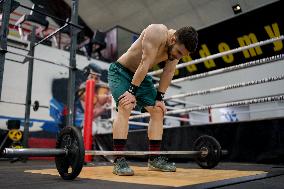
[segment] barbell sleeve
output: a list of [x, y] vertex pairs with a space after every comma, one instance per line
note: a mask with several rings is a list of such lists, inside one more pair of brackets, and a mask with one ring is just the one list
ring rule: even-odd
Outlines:
[[25, 148], [19, 149], [9, 148], [5, 148], [3, 151], [3, 155], [6, 157], [20, 157], [24, 156], [31, 157], [46, 157], [61, 156], [67, 155], [68, 151], [64, 149], [60, 149], [42, 148]]

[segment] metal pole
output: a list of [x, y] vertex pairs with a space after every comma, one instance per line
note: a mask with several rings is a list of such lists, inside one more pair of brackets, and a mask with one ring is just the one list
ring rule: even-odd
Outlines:
[[78, 0], [72, 0], [72, 12], [70, 30], [71, 34], [71, 38], [70, 57], [70, 62], [68, 86], [68, 93], [67, 98], [68, 112], [67, 124], [68, 126], [72, 126], [74, 123], [74, 111], [75, 91], [75, 84], [76, 64], [76, 56], [77, 42], [77, 38], [78, 32], [74, 27], [72, 24], [73, 24], [77, 25], [78, 19]]
[[[0, 32], [0, 37], [1, 49], [6, 50], [7, 50], [7, 37], [9, 29], [9, 24], [11, 5], [11, 0], [5, 0], [1, 3], [3, 4], [2, 16], [2, 20]], [[4, 71], [5, 55], [6, 51], [0, 51], [0, 101], [1, 99], [2, 90], [3, 76]]]
[[35, 46], [36, 46], [42, 43], [52, 37], [56, 34], [62, 30], [69, 25], [67, 23], [65, 24], [64, 25], [53, 32], [51, 33], [47, 36], [42, 39], [36, 43], [35, 42]]
[[[26, 95], [25, 108], [25, 120], [24, 124], [23, 141], [23, 145], [24, 147], [28, 147], [29, 128], [30, 122], [30, 113], [31, 101], [32, 85], [33, 73], [33, 69], [34, 59], [30, 58], [29, 60], [28, 69], [27, 89]], [[32, 30], [31, 36], [30, 47], [29, 56], [33, 57], [34, 56], [34, 52], [35, 46], [34, 48], [35, 40], [35, 33], [36, 27], [34, 26], [33, 25]]]
[[85, 153], [87, 155], [95, 155], [100, 156], [98, 155], [113, 156], [119, 155], [132, 156], [138, 156], [151, 155], [155, 154], [164, 155], [197, 155], [201, 154], [201, 151], [98, 151], [86, 150]]
[[[20, 157], [24, 156], [31, 157], [40, 157], [53, 156], [68, 155], [68, 151], [67, 149], [63, 149], [41, 148], [25, 148], [21, 149], [9, 148], [5, 148], [3, 151], [3, 155], [6, 157]], [[89, 150], [91, 151], [85, 151], [85, 154], [91, 155], [102, 156], [112, 156], [116, 155], [135, 156], [142, 156], [155, 154], [166, 155], [190, 155], [194, 157], [206, 153], [206, 151], [93, 151]], [[228, 150], [221, 150], [221, 153], [224, 155], [228, 154]]]
[[30, 7], [20, 4], [18, 5], [26, 9], [31, 10], [42, 15], [44, 15], [53, 19], [59, 21], [63, 23], [66, 23], [72, 26], [77, 29], [83, 30], [84, 28], [85, 27], [78, 25], [76, 22], [76, 24], [71, 21], [72, 22], [69, 22], [65, 20], [59, 18], [55, 16], [47, 14], [47, 13], [40, 11], [36, 9], [34, 9]]
[[40, 148], [27, 148], [19, 149], [9, 148], [5, 148], [3, 151], [3, 155], [6, 157], [24, 157], [22, 156], [31, 157], [45, 157], [52, 156], [67, 155], [67, 150], [61, 149]]
[[0, 147], [0, 151], [1, 153], [2, 149], [6, 142], [8, 138], [8, 133], [6, 133], [6, 135], [4, 139], [2, 141]]

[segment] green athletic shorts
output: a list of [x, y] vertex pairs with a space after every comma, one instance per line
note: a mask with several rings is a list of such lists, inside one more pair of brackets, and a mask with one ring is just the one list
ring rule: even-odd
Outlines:
[[[108, 73], [108, 82], [112, 95], [116, 102], [116, 106], [118, 107], [118, 102], [119, 102], [118, 98], [126, 91], [128, 90], [132, 80], [134, 73], [129, 70], [121, 65], [119, 62], [115, 62], [110, 65]], [[155, 100], [157, 93], [157, 91], [153, 84], [153, 81], [151, 76], [147, 75], [146, 76], [137, 90], [136, 97], [137, 105], [135, 109], [140, 111], [143, 107], [150, 106], [154, 106], [155, 104]]]

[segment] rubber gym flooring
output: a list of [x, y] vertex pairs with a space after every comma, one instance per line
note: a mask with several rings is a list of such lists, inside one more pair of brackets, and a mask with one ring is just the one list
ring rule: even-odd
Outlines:
[[29, 160], [24, 163], [20, 161], [12, 163], [5, 161], [0, 161], [0, 189], [14, 189], [18, 188], [25, 189], [38, 188], [43, 189], [47, 188], [70, 189], [76, 188], [89, 189], [111, 189], [115, 188], [122, 189], [166, 189], [171, 188], [186, 189], [212, 188], [233, 189], [284, 189], [284, 165], [249, 164], [245, 163], [236, 163], [222, 162], [216, 168], [209, 170], [201, 169], [194, 163], [177, 163], [177, 172], [173, 173], [164, 172], [148, 171], [146, 166], [147, 162], [139, 162], [133, 161], [129, 162], [135, 172], [135, 176], [117, 176], [112, 174], [112, 164], [107, 162], [98, 161], [93, 164], [89, 164], [84, 167], [79, 177], [72, 181], [65, 181], [59, 176], [55, 167], [54, 161], [50, 160]]

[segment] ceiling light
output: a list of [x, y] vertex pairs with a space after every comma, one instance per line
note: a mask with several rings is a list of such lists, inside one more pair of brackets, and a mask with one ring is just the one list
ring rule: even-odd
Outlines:
[[235, 14], [241, 13], [242, 11], [241, 6], [238, 4], [236, 4], [232, 6], [232, 8]]

